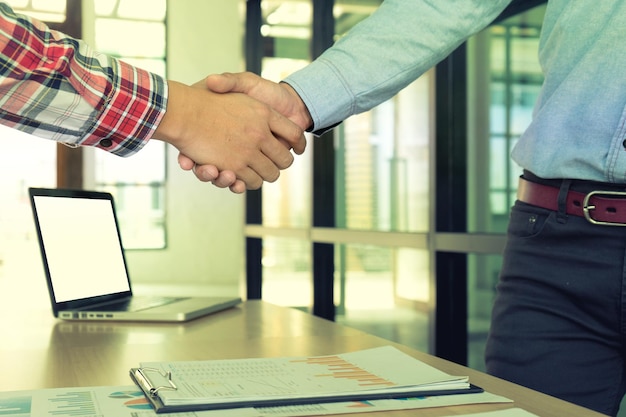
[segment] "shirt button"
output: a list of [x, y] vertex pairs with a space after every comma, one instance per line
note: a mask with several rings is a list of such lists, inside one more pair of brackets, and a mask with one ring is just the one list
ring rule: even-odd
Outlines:
[[113, 143], [111, 139], [102, 139], [99, 143], [100, 146], [106, 148], [111, 147]]

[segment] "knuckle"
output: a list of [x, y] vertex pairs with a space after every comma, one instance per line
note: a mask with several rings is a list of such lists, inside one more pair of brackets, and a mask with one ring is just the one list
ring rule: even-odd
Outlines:
[[264, 120], [268, 120], [277, 119], [279, 120], [279, 116], [275, 114], [275, 112], [266, 104], [259, 102], [255, 104], [257, 105], [257, 111]]
[[263, 180], [259, 178], [256, 178], [247, 182], [247, 186], [249, 190], [255, 190], [260, 189], [263, 183]]
[[277, 181], [279, 179], [280, 175], [280, 171], [278, 170], [276, 170], [276, 171], [269, 175], [266, 179], [267, 182], [273, 183]]
[[294, 160], [294, 158], [292, 154], [291, 153], [287, 153], [287, 154], [283, 160], [281, 162], [279, 168], [284, 169], [288, 168], [289, 167], [293, 164]]

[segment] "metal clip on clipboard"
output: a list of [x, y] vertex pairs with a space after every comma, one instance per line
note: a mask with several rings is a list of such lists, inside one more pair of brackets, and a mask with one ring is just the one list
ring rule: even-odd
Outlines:
[[[138, 368], [134, 370], [134, 375], [137, 382], [141, 384], [144, 391], [152, 397], [156, 397], [158, 394], [158, 392], [164, 390], [173, 391], [178, 389], [174, 383], [171, 378], [171, 372], [167, 372], [154, 368]], [[148, 372], [156, 373], [163, 378], [167, 380], [168, 385], [155, 385], [146, 373], [150, 373]]]

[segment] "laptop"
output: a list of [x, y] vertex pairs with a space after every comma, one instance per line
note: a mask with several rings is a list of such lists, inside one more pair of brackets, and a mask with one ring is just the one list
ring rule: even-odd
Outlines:
[[63, 189], [28, 188], [54, 317], [66, 320], [96, 320], [182, 322], [230, 308], [240, 303], [241, 299], [237, 297], [153, 297], [133, 295], [116, 214], [113, 196], [105, 192]]

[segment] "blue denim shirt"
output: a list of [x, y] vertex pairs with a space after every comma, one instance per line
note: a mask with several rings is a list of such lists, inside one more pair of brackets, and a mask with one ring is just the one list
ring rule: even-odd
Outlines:
[[[546, 78], [534, 111], [533, 120], [514, 148], [512, 157], [521, 166], [544, 178], [569, 178], [621, 183], [626, 183], [626, 0], [549, 0], [540, 42], [539, 59]], [[316, 130], [333, 126], [351, 115], [365, 111], [388, 99], [446, 56], [470, 36], [486, 27], [506, 7], [510, 0], [385, 0], [377, 11], [354, 28], [310, 65], [285, 79], [299, 93], [311, 114]]]

